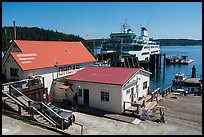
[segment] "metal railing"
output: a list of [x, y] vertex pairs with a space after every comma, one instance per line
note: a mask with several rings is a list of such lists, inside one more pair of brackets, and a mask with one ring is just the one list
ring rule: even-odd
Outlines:
[[[45, 104], [42, 102], [38, 102], [34, 101], [25, 95], [18, 89], [12, 85], [10, 84], [5, 84], [1, 85], [5, 88], [2, 88], [7, 90], [4, 91], [3, 89], [2, 91], [4, 94], [10, 98], [19, 105], [21, 105], [19, 106], [27, 109], [30, 109], [32, 116], [34, 115], [34, 112], [36, 112], [46, 119], [48, 121], [53, 125], [56, 127], [57, 126], [58, 126], [62, 129], [64, 128], [63, 124], [65, 120], [58, 114], [50, 108]], [[31, 105], [35, 105], [33, 104], [39, 104], [41, 107], [40, 111], [41, 109], [42, 111], [44, 107], [46, 109], [52, 114], [56, 116], [56, 119], [57, 117], [59, 121], [58, 122], [56, 121], [45, 113], [43, 111], [41, 112], [35, 107]], [[18, 97], [13, 94], [15, 93], [16, 95], [16, 93], [22, 95], [20, 96], [22, 99], [26, 102], [24, 102], [18, 98]]]
[[2, 84], [2, 88], [3, 90], [8, 92], [9, 90], [9, 85], [11, 85], [17, 89], [23, 92], [24, 91], [31, 90], [44, 87], [44, 77], [38, 76], [35, 77], [30, 79], [19, 80], [21, 81], [10, 82]]

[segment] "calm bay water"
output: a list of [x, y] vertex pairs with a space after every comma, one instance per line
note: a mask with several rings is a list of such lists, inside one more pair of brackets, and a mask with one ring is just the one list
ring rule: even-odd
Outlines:
[[163, 60], [163, 56], [162, 58], [162, 62], [161, 69], [158, 70], [158, 74], [157, 75], [153, 73], [151, 77], [150, 86], [150, 90], [152, 91], [156, 89], [156, 88], [160, 88], [162, 90], [168, 86], [172, 84], [172, 80], [174, 79], [175, 75], [175, 74], [180, 72], [185, 74], [188, 78], [190, 78], [192, 73], [192, 68], [194, 64], [196, 68], [196, 77], [202, 77], [202, 45], [197, 45], [199, 46], [161, 46], [160, 49], [161, 53], [165, 53], [166, 55], [166, 57], [172, 56], [176, 56], [176, 55], [180, 57], [181, 55], [185, 55], [188, 56], [188, 59], [193, 59], [194, 61], [194, 62], [188, 65], [182, 65], [178, 64], [172, 65], [166, 65], [165, 69], [164, 71]]

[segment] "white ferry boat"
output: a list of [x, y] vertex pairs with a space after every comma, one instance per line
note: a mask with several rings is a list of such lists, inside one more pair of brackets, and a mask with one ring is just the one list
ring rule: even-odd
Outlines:
[[[141, 27], [141, 32], [140, 36], [138, 36], [131, 30], [126, 22], [123, 25], [121, 30], [124, 30], [120, 32], [122, 33], [112, 33], [110, 34], [110, 38], [104, 44], [102, 50], [102, 54], [117, 52], [117, 46], [119, 46], [123, 55], [132, 55], [138, 57], [139, 64], [140, 63], [148, 63], [150, 58], [150, 55], [153, 54], [160, 54], [160, 46], [159, 42], [153, 41], [148, 37], [148, 32], [146, 28], [145, 27]], [[122, 45], [120, 46], [118, 45]]]

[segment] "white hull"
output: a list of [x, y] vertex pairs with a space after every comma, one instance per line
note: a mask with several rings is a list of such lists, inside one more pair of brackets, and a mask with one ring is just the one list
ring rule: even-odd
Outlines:
[[152, 41], [149, 39], [148, 34], [148, 33], [145, 27], [142, 27], [141, 30], [141, 34], [142, 35], [138, 36], [130, 29], [128, 29], [128, 27], [126, 23], [123, 25], [123, 29], [124, 31], [120, 33], [111, 33], [109, 42], [106, 46], [102, 52], [102, 54], [118, 52], [119, 48], [118, 46], [120, 46], [121, 49], [120, 49], [124, 54], [131, 55], [137, 57], [139, 62], [146, 62], [148, 63], [150, 59], [150, 55], [155, 54], [160, 54], [160, 46], [158, 42]]

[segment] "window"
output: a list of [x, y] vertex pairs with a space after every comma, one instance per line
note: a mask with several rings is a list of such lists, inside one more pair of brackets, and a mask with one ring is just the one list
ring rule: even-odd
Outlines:
[[10, 68], [10, 75], [12, 76], [19, 77], [18, 74], [18, 69], [16, 68]]
[[82, 97], [82, 89], [79, 89], [78, 92], [78, 96]]
[[109, 92], [106, 92], [102, 91], [101, 94], [101, 101], [109, 101]]
[[126, 94], [129, 94], [130, 93], [130, 89], [127, 89], [126, 92]]
[[147, 82], [146, 80], [143, 84], [143, 90], [147, 88]]

